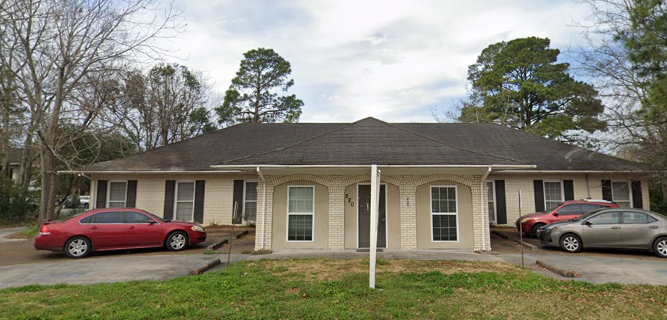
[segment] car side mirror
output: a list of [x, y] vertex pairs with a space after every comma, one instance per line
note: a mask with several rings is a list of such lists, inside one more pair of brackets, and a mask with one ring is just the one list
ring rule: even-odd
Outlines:
[[560, 214], [556, 211], [557, 212], [553, 212], [553, 216], [556, 217], [560, 216], [558, 215]]
[[148, 223], [150, 225], [154, 224], [157, 222], [153, 220], [149, 220]]
[[592, 225], [593, 224], [589, 221], [587, 220], [582, 223], [588, 226]]

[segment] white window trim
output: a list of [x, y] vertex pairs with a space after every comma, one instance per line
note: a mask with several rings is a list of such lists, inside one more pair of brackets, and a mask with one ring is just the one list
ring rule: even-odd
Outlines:
[[[432, 243], [456, 243], [460, 242], [460, 233], [459, 212], [458, 189], [456, 185], [431, 185], [429, 189], [429, 196], [430, 204], [429, 202], [430, 212], [430, 239]], [[434, 240], [433, 227], [433, 215], [454, 215], [456, 218], [456, 222], [457, 240], [454, 241], [450, 240]], [[432, 203], [433, 205], [432, 192], [432, 188], [454, 188], [455, 192], [456, 212], [454, 213], [434, 213]]]
[[[359, 186], [364, 185], [372, 185], [369, 183], [358, 183], [356, 187], [356, 231], [355, 236], [357, 249], [369, 249], [369, 247], [360, 247], [359, 244], [359, 206]], [[385, 247], [381, 247], [384, 249], [389, 248], [389, 243], [388, 232], [389, 228], [388, 199], [388, 191], [389, 193], [388, 187], [386, 183], [380, 183], [381, 187], [383, 184], [385, 187]]]
[[565, 201], [564, 196], [564, 184], [563, 180], [543, 180], [543, 191], [544, 205], [544, 209], [545, 211], [549, 209], [550, 208], [547, 204], [546, 193], [546, 188], [545, 183], [554, 183], [558, 182], [560, 185], [560, 198], [559, 203], [563, 203]]
[[109, 180], [107, 183], [106, 201], [105, 208], [110, 208], [110, 203], [120, 203], [120, 201], [111, 201], [110, 199], [111, 183], [125, 183], [125, 189], [123, 202], [123, 206], [121, 207], [113, 207], [117, 209], [126, 208], [127, 204], [127, 198], [128, 180]]
[[[493, 198], [492, 200], [493, 204], [494, 212], [494, 216], [493, 221], [490, 221], [490, 223], [497, 224], [498, 219], [497, 218], [497, 211], [496, 192], [496, 187], [495, 180], [487, 180], [487, 190], [488, 188], [488, 183], [491, 183], [493, 187], [493, 192], [491, 193]], [[487, 209], [488, 207], [488, 203], [490, 202], [491, 198], [489, 197], [486, 202], [487, 202]], [[487, 192], [487, 197], [488, 195], [488, 190]]]
[[[627, 189], [629, 197], [628, 198], [629, 204], [628, 208], [634, 208], [633, 203], [634, 205], [632, 190], [632, 182], [629, 180], [613, 180], [612, 179], [611, 184], [612, 202], [618, 203], [615, 199], [614, 193], [614, 189], [613, 184], [616, 183], [626, 183], [628, 188]], [[624, 202], [626, 201], [621, 201]]]
[[[258, 183], [258, 180], [254, 180], [250, 179], [252, 180], [244, 180], [243, 192], [243, 196], [242, 215], [242, 222], [245, 223], [252, 222], [256, 222], [257, 216], [255, 220], [256, 221], [249, 221], [245, 220], [245, 214], [246, 204], [247, 202], [251, 202], [258, 203], [258, 199], [248, 201], [246, 198], [247, 182], [254, 183]], [[258, 212], [254, 213], [257, 214], [257, 213]], [[258, 186], [259, 188], [259, 183]]]
[[[287, 193], [286, 195], [287, 199], [286, 206], [287, 218], [285, 226], [286, 232], [285, 234], [286, 242], [297, 243], [310, 243], [315, 242], [315, 208], [316, 189], [315, 185], [288, 185], [287, 188]], [[289, 213], [289, 200], [290, 188], [294, 188], [299, 188], [308, 187], [313, 189], [313, 193], [312, 206], [313, 209], [311, 213]], [[311, 240], [289, 240], [289, 221], [290, 215], [311, 215], [312, 217], [311, 236]]]
[[192, 202], [193, 206], [192, 207], [191, 217], [189, 221], [194, 221], [194, 213], [196, 194], [196, 181], [194, 180], [183, 180], [181, 181], [176, 181], [175, 187], [174, 198], [174, 203], [173, 216], [174, 220], [177, 220], [177, 211], [179, 200], [178, 199], [178, 185], [182, 183], [192, 183], [193, 185], [193, 196], [192, 201], [180, 201], [181, 202]]

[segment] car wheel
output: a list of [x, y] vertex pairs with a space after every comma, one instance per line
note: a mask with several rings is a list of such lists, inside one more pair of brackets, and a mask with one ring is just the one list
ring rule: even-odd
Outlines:
[[653, 245], [653, 250], [655, 254], [659, 257], [663, 258], [667, 258], [667, 237], [663, 237], [656, 240]]
[[562, 235], [560, 242], [560, 246], [563, 251], [574, 253], [579, 252], [581, 251], [583, 247], [581, 239], [577, 236], [573, 234], [567, 234], [563, 236]]
[[172, 251], [179, 251], [185, 249], [187, 245], [188, 241], [188, 239], [187, 234], [181, 231], [177, 231], [170, 234], [168, 236], [165, 243], [167, 250]]
[[89, 255], [92, 250], [92, 246], [90, 241], [86, 237], [77, 236], [69, 239], [65, 245], [64, 251], [69, 258], [83, 258]]
[[546, 225], [543, 223], [537, 223], [532, 227], [531, 232], [531, 236], [537, 238], [539, 238], [537, 231], [537, 230]]

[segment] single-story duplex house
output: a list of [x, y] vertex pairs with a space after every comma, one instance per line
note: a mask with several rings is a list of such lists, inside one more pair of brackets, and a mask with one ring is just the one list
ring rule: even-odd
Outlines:
[[[256, 250], [315, 249], [341, 250], [369, 247], [370, 177], [371, 164], [376, 164], [381, 171], [380, 210], [378, 246], [393, 249], [443, 249], [490, 250], [489, 224], [512, 225], [519, 216], [519, 190], [522, 195], [522, 213], [544, 210], [566, 200], [587, 198], [613, 200], [621, 206], [650, 209], [645, 165], [594, 152], [493, 124], [437, 123], [389, 123], [373, 118], [366, 118], [352, 123], [240, 124], [130, 157], [95, 164], [77, 171], [91, 176], [91, 203], [95, 207], [138, 207], [168, 219], [193, 220], [205, 225], [256, 223]], [[235, 207], [239, 215], [232, 216]]]

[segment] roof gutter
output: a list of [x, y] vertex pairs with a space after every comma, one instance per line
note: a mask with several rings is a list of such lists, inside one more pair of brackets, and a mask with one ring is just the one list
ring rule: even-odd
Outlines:
[[260, 238], [261, 238], [260, 250], [264, 250], [265, 238], [265, 228], [266, 224], [265, 220], [266, 214], [266, 181], [264, 176], [259, 166], [256, 169], [256, 170], [259, 176], [263, 183], [262, 210], [262, 229]]
[[70, 170], [64, 171], [57, 171], [58, 174], [209, 174], [232, 173], [244, 173], [240, 170], [218, 170], [196, 171], [179, 171], [165, 170], [161, 171], [151, 170], [142, 170], [132, 171], [128, 170], [122, 171], [106, 171]]
[[484, 187], [486, 183], [485, 182], [489, 175], [492, 171], [493, 170], [492, 166], [489, 166], [487, 171], [481, 180], [480, 186], [481, 200], [482, 204], [481, 208], [482, 218], [482, 251], [486, 251], [486, 231], [487, 225], [486, 221], [485, 204], [484, 197], [485, 191]]
[[[529, 169], [533, 169], [537, 167], [536, 165], [377, 165], [378, 168], [462, 168], [493, 168], [497, 170], [508, 170]], [[261, 165], [261, 167], [266, 169], [277, 168], [356, 168], [368, 168], [372, 165], [277, 165], [271, 164], [273, 165]], [[254, 168], [260, 166], [256, 164], [254, 165], [211, 165], [211, 168], [232, 169]]]
[[[580, 173], [594, 174], [623, 173], [646, 173], [652, 171], [634, 170], [511, 170], [510, 173], [528, 173], [532, 174], [536, 173], [553, 174], [563, 174]], [[496, 170], [495, 173], [504, 173], [504, 171], [510, 171], [508, 170]]]

